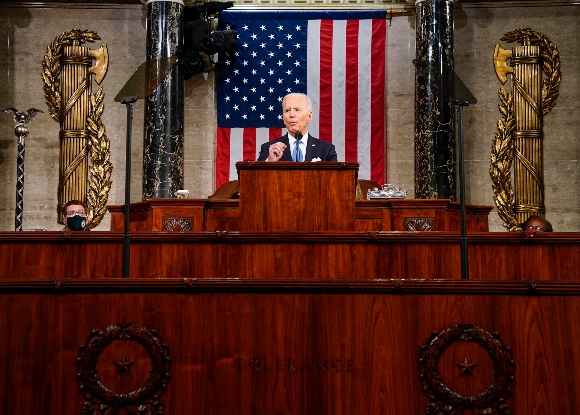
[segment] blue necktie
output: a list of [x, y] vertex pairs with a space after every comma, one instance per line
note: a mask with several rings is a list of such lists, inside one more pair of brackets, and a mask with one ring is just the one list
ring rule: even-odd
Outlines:
[[301, 140], [297, 139], [296, 142], [295, 148], [293, 152], [292, 158], [294, 162], [302, 162], [303, 160], [303, 155], [301, 150], [299, 146]]

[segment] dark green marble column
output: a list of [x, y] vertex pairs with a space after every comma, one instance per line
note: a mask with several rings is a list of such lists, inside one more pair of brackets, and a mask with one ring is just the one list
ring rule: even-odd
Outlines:
[[[183, 189], [184, 152], [184, 78], [179, 65], [174, 65], [153, 93], [145, 101], [145, 124], [143, 178], [143, 200], [150, 198], [172, 198], [177, 190]], [[147, 0], [147, 59], [152, 60], [177, 56], [183, 45], [184, 19], [183, 20], [184, 4], [183, 0]]]
[[455, 199], [456, 188], [454, 151], [455, 147], [453, 121], [454, 107], [449, 101], [454, 87], [453, 52], [453, 0], [421, 0], [416, 2], [416, 34], [415, 93], [415, 198], [444, 198]]

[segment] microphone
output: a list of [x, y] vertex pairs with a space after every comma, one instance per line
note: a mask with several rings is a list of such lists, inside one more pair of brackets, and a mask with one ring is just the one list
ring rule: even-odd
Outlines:
[[296, 140], [301, 140], [303, 137], [303, 135], [299, 130], [295, 135]]

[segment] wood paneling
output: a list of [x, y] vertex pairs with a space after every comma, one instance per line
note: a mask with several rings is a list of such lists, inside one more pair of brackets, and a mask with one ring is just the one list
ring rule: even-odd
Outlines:
[[[341, 292], [331, 293], [331, 283], [325, 282], [326, 288], [298, 284], [297, 290], [268, 292], [248, 285], [245, 291], [235, 281], [228, 291], [228, 281], [220, 281], [189, 292], [179, 292], [172, 281], [130, 281], [135, 292], [126, 292], [125, 281], [84, 281], [91, 284], [72, 293], [65, 286], [59, 293], [35, 292], [33, 286], [24, 284], [11, 294], [5, 293], [6, 284], [0, 282], [0, 323], [2, 338], [0, 345], [0, 413], [40, 413], [54, 415], [79, 413], [84, 400], [76, 381], [76, 358], [93, 330], [101, 331], [118, 322], [132, 322], [143, 327], [156, 330], [169, 351], [171, 366], [167, 390], [161, 396], [167, 414], [241, 415], [260, 414], [423, 414], [428, 401], [419, 382], [418, 358], [430, 335], [457, 324], [470, 324], [499, 335], [512, 351], [515, 368], [513, 394], [506, 400], [512, 414], [576, 414], [580, 404], [577, 387], [580, 382], [580, 286], [567, 283], [567, 294], [544, 293], [539, 295], [512, 292], [518, 283], [485, 283], [484, 295], [455, 293], [470, 285], [460, 281], [450, 282], [442, 289], [435, 283], [414, 282], [404, 293], [373, 291], [382, 285], [375, 282], [372, 287], [350, 287], [343, 282]], [[438, 366], [446, 384], [463, 394], [477, 395], [492, 382], [491, 358], [474, 342], [458, 342], [448, 347]], [[133, 341], [116, 341], [101, 352], [96, 374], [115, 393], [128, 392], [146, 380], [150, 364], [144, 351]], [[464, 357], [474, 364], [473, 376], [458, 376]], [[116, 371], [122, 356], [133, 363], [128, 373]], [[164, 292], [163, 285], [170, 284], [174, 292]], [[420, 287], [429, 288], [429, 294], [421, 292]], [[555, 288], [557, 283], [545, 283]]]
[[274, 163], [252, 162], [240, 162], [236, 164], [238, 170], [240, 185], [240, 231], [350, 231], [354, 230], [354, 218], [356, 177], [359, 163], [345, 163], [331, 162], [305, 163], [283, 162]]
[[[130, 394], [145, 384], [150, 376], [162, 377], [152, 364], [151, 354], [138, 341], [116, 338], [86, 355], [81, 346], [108, 335], [115, 326], [132, 323], [159, 337], [171, 360], [167, 384], [161, 397], [164, 413], [217, 415], [292, 414], [330, 415], [424, 413], [429, 402], [419, 378], [419, 360], [433, 335], [460, 324], [471, 325], [507, 347], [514, 366], [514, 384], [502, 395], [512, 414], [575, 414], [580, 401], [577, 389], [580, 379], [580, 268], [576, 265], [580, 252], [580, 235], [571, 233], [540, 233], [530, 237], [516, 233], [468, 233], [471, 280], [460, 280], [459, 232], [132, 232], [130, 278], [121, 278], [122, 238], [121, 232], [0, 232], [0, 384], [0, 413], [30, 413], [57, 414], [80, 413], [85, 399], [79, 391], [78, 362], [95, 362], [95, 376], [114, 394]], [[461, 340], [444, 346], [436, 367], [445, 384], [460, 396], [475, 396], [491, 387], [495, 371], [492, 354], [477, 342]], [[234, 219], [227, 204], [211, 219], [216, 222]], [[467, 360], [474, 376], [461, 376], [459, 365]], [[118, 371], [122, 362], [128, 362], [127, 371]], [[150, 205], [138, 214], [151, 215]]]
[[[162, 223], [164, 217], [180, 216], [192, 219], [196, 225], [194, 230], [217, 231], [241, 231], [240, 222], [264, 222], [251, 226], [265, 231], [290, 231], [289, 227], [300, 227], [299, 231], [338, 231], [345, 230], [368, 231], [394, 231], [413, 230], [406, 228], [406, 221], [416, 219], [430, 219], [430, 231], [460, 231], [461, 226], [460, 219], [459, 204], [448, 200], [432, 199], [381, 199], [354, 201], [354, 212], [349, 204], [346, 208], [342, 204], [325, 201], [332, 206], [332, 211], [326, 212], [327, 207], [320, 205], [318, 213], [312, 216], [301, 213], [305, 217], [290, 225], [286, 223], [289, 211], [293, 211], [292, 205], [281, 204], [279, 200], [261, 200], [256, 210], [252, 200], [246, 209], [240, 209], [240, 202], [235, 200], [189, 199], [151, 199], [147, 201], [130, 204], [130, 231], [135, 232], [163, 230]], [[470, 232], [488, 232], [488, 215], [493, 207], [468, 205], [466, 209], [466, 229]], [[111, 205], [107, 207], [111, 216], [111, 231], [120, 232], [124, 230], [124, 205]], [[250, 215], [249, 219], [240, 219], [242, 214]], [[320, 202], [318, 194], [314, 198], [316, 203]], [[262, 215], [264, 208], [268, 213]], [[322, 216], [323, 220], [314, 218]], [[265, 229], [270, 227], [282, 229]]]
[[[375, 280], [380, 279], [457, 279], [461, 278], [460, 267], [459, 234], [448, 232], [243, 233], [235, 232], [149, 232], [131, 234], [131, 260], [130, 277], [135, 278], [226, 278], [249, 279], [298, 279], [302, 278]], [[94, 231], [68, 234], [61, 232], [0, 232], [0, 256], [4, 264], [0, 269], [0, 278], [108, 278], [121, 276], [122, 254], [122, 235], [118, 233]], [[531, 280], [580, 281], [580, 268], [577, 261], [580, 256], [580, 233], [540, 233], [529, 239], [520, 233], [469, 233], [468, 238], [469, 275], [471, 279], [494, 280], [526, 279]]]

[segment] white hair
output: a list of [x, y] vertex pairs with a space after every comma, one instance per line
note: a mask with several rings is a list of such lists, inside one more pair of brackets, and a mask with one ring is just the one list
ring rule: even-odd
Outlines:
[[289, 93], [283, 97], [282, 106], [284, 110], [284, 103], [288, 97], [301, 97], [305, 99], [306, 101], [306, 107], [307, 111], [312, 112], [312, 102], [309, 96], [303, 93], [293, 92], [294, 93]]

